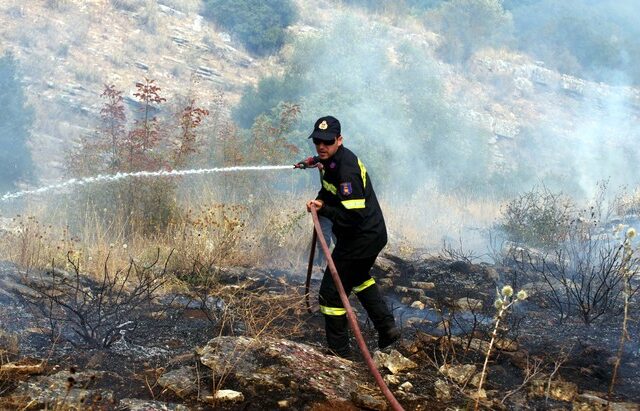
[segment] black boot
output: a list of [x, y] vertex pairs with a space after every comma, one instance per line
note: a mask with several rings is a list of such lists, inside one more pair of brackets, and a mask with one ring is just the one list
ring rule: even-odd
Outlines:
[[401, 333], [398, 328], [394, 326], [394, 327], [386, 331], [382, 332], [379, 331], [379, 335], [378, 344], [379, 349], [383, 349], [391, 345], [400, 339]]
[[346, 315], [332, 316], [334, 315], [324, 315], [325, 319], [325, 328], [328, 347], [331, 352], [340, 357], [350, 359], [352, 355], [349, 341], [348, 324]]
[[383, 299], [379, 291], [377, 284], [374, 284], [356, 294], [378, 332], [379, 337], [378, 346], [382, 349], [392, 344], [400, 338], [400, 330], [395, 326], [395, 322], [394, 318]]

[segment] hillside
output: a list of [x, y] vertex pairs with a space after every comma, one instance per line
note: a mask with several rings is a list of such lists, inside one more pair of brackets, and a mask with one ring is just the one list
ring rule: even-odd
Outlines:
[[185, 96], [189, 89], [204, 106], [214, 106], [214, 96], [223, 93], [225, 101], [230, 104], [238, 100], [243, 87], [256, 83], [258, 78], [273, 70], [270, 60], [256, 60], [232, 43], [228, 34], [218, 30], [196, 13], [197, 7], [184, 6], [192, 2], [181, 2], [184, 12], [159, 3], [150, 9], [141, 2], [127, 2], [141, 7], [117, 7], [118, 2], [95, 0], [91, 1], [30, 2], [6, 1], [0, 7], [0, 24], [1, 52], [12, 49], [20, 63], [30, 104], [36, 109], [36, 122], [33, 137], [34, 157], [41, 168], [40, 175], [45, 181], [60, 178], [62, 155], [72, 142], [84, 133], [90, 132], [99, 118], [99, 109], [102, 102], [99, 96], [105, 84], [112, 84], [132, 96], [135, 82], [147, 78], [155, 79], [169, 100], [176, 95]]
[[[147, 77], [155, 80], [169, 100], [192, 95], [206, 108], [227, 111], [238, 102], [246, 85], [256, 85], [260, 78], [282, 72], [289, 50], [287, 46], [278, 57], [256, 58], [251, 56], [229, 35], [198, 14], [200, 5], [198, 1], [175, 2], [109, 1], [105, 0], [21, 2], [11, 0], [3, 2], [0, 12], [1, 51], [12, 50], [19, 58], [30, 103], [37, 111], [32, 146], [41, 179], [46, 182], [59, 179], [63, 171], [62, 158], [71, 143], [94, 129], [102, 102], [99, 97], [104, 84], [113, 84], [131, 97], [135, 82]], [[640, 107], [640, 90], [586, 81], [547, 69], [543, 63], [510, 51], [487, 49], [476, 53], [464, 68], [439, 61], [438, 74], [451, 104], [460, 115], [493, 136], [488, 140], [494, 157], [494, 169], [504, 173], [514, 168], [514, 162], [535, 160], [518, 153], [519, 149], [533, 143], [543, 148], [534, 155], [548, 157], [548, 167], [566, 162], [566, 154], [557, 148], [575, 144], [577, 140], [586, 139], [590, 147], [606, 135], [622, 136], [608, 143], [607, 153], [625, 150], [638, 134], [618, 119], [637, 118]], [[299, 22], [288, 30], [291, 39], [318, 35], [332, 22], [325, 10], [351, 14], [388, 30], [398, 42], [409, 41], [429, 59], [437, 58], [436, 51], [442, 39], [414, 19], [383, 14], [369, 14], [359, 9], [350, 9], [333, 1], [310, 3], [298, 0]], [[590, 164], [590, 153], [574, 152], [576, 164]], [[602, 176], [590, 176], [588, 170], [583, 185], [592, 184]], [[397, 53], [392, 46], [388, 51], [389, 62], [394, 62]]]

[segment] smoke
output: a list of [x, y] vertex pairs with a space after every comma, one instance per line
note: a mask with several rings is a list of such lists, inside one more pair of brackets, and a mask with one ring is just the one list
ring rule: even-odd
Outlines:
[[[611, 188], [638, 185], [638, 157], [634, 142], [639, 139], [638, 114], [640, 107], [640, 92], [632, 86], [640, 80], [631, 61], [638, 44], [637, 28], [632, 25], [632, 2], [608, 2], [604, 5], [578, 0], [564, 3], [541, 1], [518, 6], [511, 2], [516, 38], [502, 38], [502, 48], [495, 49], [496, 38], [492, 38], [490, 48], [472, 47], [476, 52], [466, 62], [445, 64], [437, 54], [447, 40], [413, 24], [391, 26], [352, 12], [334, 13], [332, 22], [320, 31], [294, 42], [288, 76], [300, 84], [303, 109], [300, 132], [305, 139], [315, 119], [329, 113], [341, 120], [346, 144], [367, 164], [383, 202], [391, 213], [403, 212], [403, 223], [428, 229], [416, 231], [432, 234], [431, 242], [439, 242], [444, 233], [455, 238], [471, 226], [487, 224], [499, 214], [499, 209], [486, 207], [486, 198], [508, 199], [541, 183], [585, 201], [597, 191], [598, 182], [608, 181]], [[507, 136], [496, 125], [500, 122], [518, 130]], [[579, 34], [560, 40], [568, 32], [562, 26], [581, 29]], [[482, 209], [487, 213], [473, 221], [473, 209]], [[606, 27], [615, 27], [615, 33], [605, 34]], [[551, 23], [556, 30], [543, 34]], [[488, 68], [481, 66], [489, 59]]]

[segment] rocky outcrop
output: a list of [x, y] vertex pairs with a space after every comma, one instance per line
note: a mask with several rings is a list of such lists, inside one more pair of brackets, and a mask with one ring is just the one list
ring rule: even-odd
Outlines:
[[[273, 393], [281, 392], [283, 396], [295, 392], [298, 397], [310, 396], [319, 399], [339, 399], [347, 401], [365, 387], [375, 390], [367, 379], [368, 374], [359, 364], [333, 356], [326, 355], [311, 346], [282, 339], [266, 338], [262, 339], [243, 337], [216, 337], [199, 351], [201, 363], [210, 368], [215, 378], [220, 379], [231, 376], [247, 391], [265, 389]], [[276, 398], [281, 401], [287, 398]]]

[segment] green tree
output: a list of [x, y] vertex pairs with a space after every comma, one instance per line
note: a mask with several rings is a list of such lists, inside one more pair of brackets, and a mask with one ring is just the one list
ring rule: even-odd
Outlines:
[[293, 23], [298, 15], [292, 0], [205, 0], [205, 16], [211, 19], [216, 23], [228, 30], [239, 39], [250, 52], [260, 56], [267, 55], [277, 51], [283, 46], [285, 38], [285, 28]]
[[502, 0], [453, 0], [442, 4], [430, 14], [426, 25], [434, 25], [443, 36], [444, 41], [439, 53], [447, 60], [453, 62], [464, 62], [476, 51], [484, 47], [492, 47], [505, 44], [510, 40], [513, 26], [511, 14], [503, 9]]
[[33, 164], [28, 142], [31, 134], [30, 129], [33, 122], [33, 110], [27, 104], [23, 89], [18, 77], [18, 65], [12, 53], [8, 52], [0, 59], [0, 184], [0, 191], [4, 192], [14, 190], [19, 182], [33, 181]]

